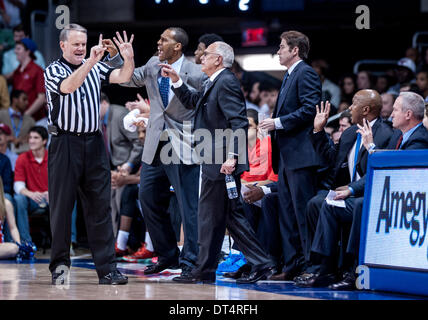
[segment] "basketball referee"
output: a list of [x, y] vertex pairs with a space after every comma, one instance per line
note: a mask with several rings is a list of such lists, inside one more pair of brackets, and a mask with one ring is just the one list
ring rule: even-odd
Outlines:
[[111, 186], [109, 165], [100, 128], [100, 91], [102, 83], [121, 83], [130, 81], [134, 68], [134, 55], [132, 46], [133, 34], [128, 42], [126, 31], [122, 36], [117, 32], [114, 40], [125, 60], [121, 69], [113, 69], [100, 61], [106, 49], [102, 43], [102, 34], [97, 45], [91, 48], [89, 58], [86, 59], [87, 30], [80, 25], [70, 24], [60, 32], [60, 46], [63, 53], [62, 57], [49, 65], [45, 71], [45, 84], [49, 109], [48, 128], [52, 137], [48, 155], [49, 197], [52, 238], [51, 260], [49, 267], [52, 274], [52, 284], [64, 284], [69, 279], [71, 230], [71, 217], [77, 193], [82, 202], [89, 244], [99, 279], [99, 284], [126, 284], [128, 279], [117, 270], [115, 262], [114, 240], [111, 217], [110, 196]]

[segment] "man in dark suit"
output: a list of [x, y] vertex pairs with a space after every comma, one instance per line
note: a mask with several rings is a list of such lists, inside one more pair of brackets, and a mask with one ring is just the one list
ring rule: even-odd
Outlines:
[[[322, 207], [312, 249], [320, 258], [319, 272], [308, 276], [297, 284], [301, 286], [324, 286], [330, 284], [330, 288], [336, 290], [347, 290], [355, 288], [355, 269], [358, 257], [359, 239], [365, 182], [365, 175], [362, 178], [349, 184], [347, 188], [341, 188], [336, 198], [345, 200], [346, 208], [335, 207], [324, 203]], [[356, 132], [361, 135], [364, 148], [359, 153], [365, 153], [366, 158], [369, 151], [386, 148], [399, 150], [423, 149], [428, 148], [428, 132], [422, 125], [424, 106], [423, 98], [414, 93], [406, 92], [394, 103], [393, 127], [397, 129], [389, 139], [383, 139], [389, 142], [385, 148], [379, 140], [379, 127], [376, 131], [374, 125], [370, 126], [370, 117], [357, 124], [359, 128]], [[347, 224], [351, 226], [349, 237], [345, 237], [344, 241], [346, 249], [345, 254], [344, 271], [340, 280], [336, 283], [332, 284], [336, 279], [334, 275], [334, 261], [333, 257], [337, 246], [337, 234], [342, 226]], [[389, 131], [382, 130], [382, 136]]]
[[[247, 277], [236, 280], [240, 283], [252, 283], [269, 277], [274, 273], [273, 265], [257, 240], [254, 232], [245, 218], [239, 198], [229, 199], [225, 183], [225, 175], [233, 175], [235, 180], [238, 194], [240, 193], [240, 175], [248, 169], [247, 138], [248, 121], [246, 115], [245, 101], [241, 91], [239, 81], [229, 69], [232, 65], [234, 59], [233, 48], [223, 42], [215, 42], [206, 49], [202, 57], [202, 70], [210, 78], [204, 91], [200, 92], [190, 91], [177, 74], [169, 65], [163, 65], [162, 73], [172, 79], [175, 94], [188, 109], [196, 109], [195, 122], [195, 128], [210, 133], [211, 143], [207, 144], [205, 135], [203, 149], [196, 148], [204, 152], [202, 166], [202, 179], [201, 192], [198, 207], [199, 254], [197, 261], [197, 266], [190, 274], [174, 278], [174, 281], [183, 283], [210, 282], [215, 281], [215, 274], [226, 227], [246, 258], [253, 267], [252, 271]], [[219, 129], [225, 133], [227, 143], [223, 143], [223, 137], [217, 142]], [[210, 150], [209, 154], [204, 153]]]
[[290, 31], [282, 33], [280, 48], [278, 52], [280, 63], [288, 68], [284, 78], [272, 118], [265, 120], [258, 126], [262, 129], [271, 131], [272, 141], [272, 159], [274, 171], [278, 173], [279, 178], [278, 183], [280, 211], [279, 219], [284, 257], [284, 265], [283, 272], [273, 277], [277, 280], [291, 280], [305, 268], [305, 259], [304, 252], [306, 236], [305, 205], [315, 195], [317, 166], [319, 165], [319, 159], [310, 141], [309, 137], [316, 111], [315, 106], [319, 104], [321, 99], [321, 84], [318, 74], [302, 60], [308, 57], [309, 45], [309, 39], [303, 34], [296, 31]]

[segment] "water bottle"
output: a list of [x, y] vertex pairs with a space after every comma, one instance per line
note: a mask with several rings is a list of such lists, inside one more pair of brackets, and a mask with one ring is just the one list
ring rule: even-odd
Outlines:
[[234, 199], [238, 198], [238, 193], [235, 180], [233, 176], [234, 175], [227, 174], [225, 177], [226, 186], [229, 199]]

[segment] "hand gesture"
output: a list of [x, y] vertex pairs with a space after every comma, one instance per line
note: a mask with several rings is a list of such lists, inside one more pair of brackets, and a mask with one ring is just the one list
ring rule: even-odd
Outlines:
[[102, 40], [102, 42], [103, 45], [109, 53], [110, 57], [112, 58], [117, 55], [118, 51], [116, 48], [116, 47], [111, 39], [106, 39]]
[[131, 111], [135, 109], [139, 109], [141, 115], [147, 118], [149, 118], [148, 117], [150, 113], [150, 105], [148, 100], [147, 99], [143, 99], [141, 95], [139, 94], [137, 94], [137, 100], [133, 101], [126, 102], [125, 107], [130, 111]]
[[220, 172], [224, 174], [231, 174], [233, 173], [235, 169], [236, 159], [232, 158], [228, 158], [223, 164], [221, 168]]
[[367, 119], [363, 119], [363, 126], [357, 124], [358, 128], [357, 133], [360, 133], [362, 138], [362, 142], [364, 146], [367, 150], [369, 150], [369, 146], [372, 142], [373, 144], [373, 137], [372, 130]]
[[115, 36], [113, 39], [119, 49], [119, 50], [121, 54], [124, 59], [130, 59], [130, 60], [134, 58], [134, 54], [132, 44], [134, 37], [133, 33], [128, 43], [128, 39], [126, 31], [123, 31], [123, 39], [121, 36], [119, 32], [116, 32], [117, 39]]
[[330, 110], [330, 105], [329, 101], [326, 101], [324, 107], [324, 102], [321, 102], [321, 107], [320, 109], [318, 105], [316, 105], [316, 115], [314, 119], [314, 132], [318, 132], [323, 130], [327, 122], [329, 116]]
[[101, 60], [101, 59], [103, 56], [106, 49], [106, 47], [104, 47], [102, 41], [103, 41], [102, 36], [102, 34], [100, 34], [99, 39], [99, 44], [91, 48], [90, 54], [90, 58], [88, 58], [92, 60], [96, 63]]
[[161, 76], [164, 77], [169, 77], [173, 83], [177, 82], [179, 80], [179, 76], [175, 70], [168, 64], [164, 64], [162, 63], [158, 65], [162, 68], [161, 71]]

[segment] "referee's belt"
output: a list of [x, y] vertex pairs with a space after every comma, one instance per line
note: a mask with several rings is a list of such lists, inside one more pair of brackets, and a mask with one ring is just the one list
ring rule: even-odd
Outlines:
[[98, 135], [101, 133], [100, 130], [99, 130], [92, 132], [80, 132], [82, 133], [76, 132], [72, 132], [63, 130], [54, 125], [48, 125], [48, 133], [55, 136], [62, 135], [84, 136], [93, 136]]

